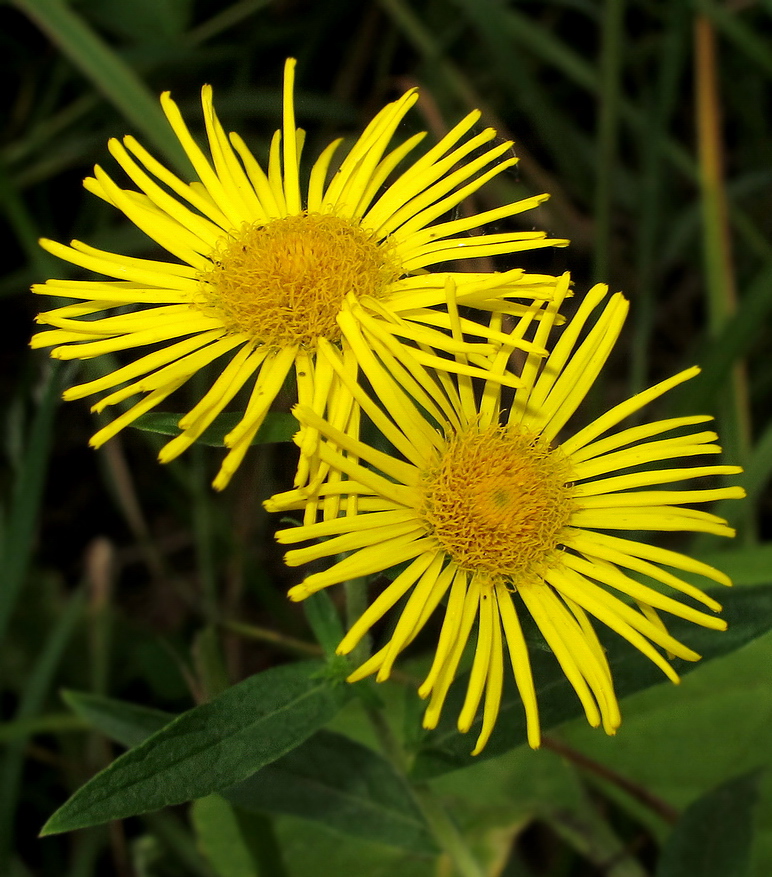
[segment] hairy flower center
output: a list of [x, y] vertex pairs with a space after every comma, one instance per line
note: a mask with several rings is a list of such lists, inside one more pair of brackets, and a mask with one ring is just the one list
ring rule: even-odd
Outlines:
[[567, 459], [537, 436], [494, 424], [485, 430], [473, 423], [468, 429], [455, 435], [448, 443], [436, 466], [426, 474], [423, 484], [423, 517], [444, 550], [465, 570], [488, 573], [493, 578], [525, 579], [539, 574], [559, 544], [561, 531], [568, 522], [572, 509], [569, 465]]
[[243, 333], [258, 341], [273, 346], [299, 345], [312, 347], [320, 336], [334, 341], [340, 338], [336, 317], [347, 294], [380, 297], [399, 275], [396, 262], [387, 244], [379, 244], [374, 235], [352, 222], [333, 215], [301, 214], [270, 221], [267, 225], [246, 226], [238, 237], [229, 239], [212, 257], [213, 268], [201, 275], [203, 300], [202, 309], [221, 318], [229, 330]]

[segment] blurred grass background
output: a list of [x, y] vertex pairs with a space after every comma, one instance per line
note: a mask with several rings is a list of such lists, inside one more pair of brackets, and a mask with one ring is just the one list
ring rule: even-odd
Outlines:
[[[334, 136], [352, 137], [382, 104], [410, 86], [420, 85], [422, 98], [400, 138], [426, 127], [434, 140], [472, 107], [514, 144], [521, 163], [476, 194], [475, 210], [546, 190], [553, 197], [526, 221], [572, 241], [571, 248], [498, 263], [557, 273], [570, 268], [579, 291], [602, 279], [633, 302], [626, 332], [589, 413], [697, 361], [704, 374], [662, 404], [656, 414], [715, 413], [729, 462], [743, 463], [749, 500], [723, 509], [740, 531], [733, 546], [699, 538], [691, 549], [730, 571], [742, 587], [772, 580], [769, 477], [772, 466], [772, 234], [772, 4], [767, 0], [521, 0], [241, 0], [233, 4], [185, 0], [11, 0], [0, 7], [0, 44], [6, 76], [0, 162], [4, 268], [0, 283], [2, 562], [0, 569], [0, 875], [211, 875], [218, 873], [184, 811], [157, 814], [65, 837], [35, 839], [41, 824], [68, 794], [117, 753], [64, 707], [60, 688], [93, 691], [174, 710], [291, 654], [315, 651], [305, 620], [283, 599], [288, 581], [260, 502], [290, 477], [293, 452], [284, 446], [261, 445], [223, 496], [209, 490], [218, 452], [204, 447], [161, 471], [155, 461], [155, 436], [130, 430], [95, 454], [86, 444], [96, 425], [86, 403], [57, 404], [62, 386], [109, 366], [97, 361], [61, 369], [26, 348], [38, 304], [28, 292], [30, 283], [77, 274], [39, 249], [37, 237], [80, 238], [105, 249], [146, 257], [158, 255], [141, 233], [80, 186], [96, 161], [113, 172], [105, 141], [129, 132], [187, 176], [184, 157], [159, 112], [158, 93], [170, 89], [192, 128], [200, 132], [199, 86], [211, 82], [225, 129], [238, 130], [261, 159], [280, 120], [279, 82], [285, 57], [298, 57], [297, 117], [309, 133], [306, 154], [313, 157]], [[636, 876], [645, 872], [606, 861], [614, 832], [647, 864], [667, 829], [667, 820], [621, 793], [618, 785], [549, 751], [516, 753], [450, 776], [440, 783], [497, 874]], [[676, 809], [729, 776], [772, 761], [772, 643], [768, 638], [694, 674], [679, 688], [660, 686], [624, 702], [625, 721], [616, 740], [573, 724], [561, 732], [563, 742], [634, 781]], [[309, 824], [284, 818], [256, 826], [267, 846], [281, 844], [264, 875], [433, 874], [434, 864], [361, 842], [342, 842]], [[772, 873], [772, 792], [764, 791], [753, 874]], [[594, 813], [577, 828], [564, 814]]]

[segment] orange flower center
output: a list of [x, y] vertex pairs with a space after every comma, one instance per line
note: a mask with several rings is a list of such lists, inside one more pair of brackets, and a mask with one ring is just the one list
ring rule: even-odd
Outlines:
[[228, 237], [212, 256], [213, 268], [201, 275], [203, 300], [198, 306], [221, 319], [229, 331], [240, 332], [266, 345], [314, 347], [319, 336], [335, 341], [341, 337], [336, 318], [347, 295], [382, 297], [399, 275], [397, 263], [388, 245], [379, 243], [374, 235], [352, 222], [334, 215], [320, 214], [299, 214], [245, 227], [237, 237]]
[[509, 578], [522, 581], [538, 576], [559, 546], [563, 529], [568, 523], [573, 508], [568, 459], [538, 436], [495, 424], [485, 429], [473, 424], [450, 439], [436, 466], [426, 474], [423, 484], [423, 518], [440, 544], [459, 566], [469, 571], [485, 573], [493, 579]]

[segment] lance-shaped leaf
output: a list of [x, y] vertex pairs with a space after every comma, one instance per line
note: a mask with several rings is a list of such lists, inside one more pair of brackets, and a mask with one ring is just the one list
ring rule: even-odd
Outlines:
[[198, 798], [233, 785], [294, 748], [329, 720], [337, 711], [345, 698], [346, 688], [321, 676], [324, 665], [317, 662], [303, 662], [275, 668], [242, 681], [211, 701], [184, 713], [142, 743], [120, 757], [75, 793], [51, 818], [43, 828], [43, 835], [80, 828], [150, 811]]
[[[407, 784], [387, 760], [371, 749], [340, 734], [321, 729], [294, 749], [239, 783], [221, 791], [221, 795], [241, 810], [269, 813], [284, 813], [314, 820], [343, 833], [417, 852], [436, 853], [435, 845]], [[94, 694], [68, 691], [63, 697], [76, 713], [112, 739], [127, 746], [137, 745], [171, 721], [175, 716], [161, 711]], [[202, 811], [232, 816], [224, 800], [221, 805], [213, 803], [215, 795], [199, 801]]]
[[301, 745], [247, 779], [221, 793], [226, 799], [244, 809], [289, 814], [315, 820], [344, 833], [406, 849], [430, 854], [438, 852], [423, 817], [406, 783], [387, 760], [373, 750], [341, 734], [320, 730]]
[[[270, 412], [253, 439], [251, 444], [289, 442], [298, 430], [299, 424], [291, 414], [279, 412]], [[184, 415], [183, 413], [149, 412], [137, 418], [130, 426], [144, 431], [169, 436], [178, 436], [181, 432], [178, 424]], [[242, 415], [232, 412], [224, 412], [218, 416], [196, 441], [201, 444], [220, 447], [224, 446], [224, 438], [242, 420]]]
[[[463, 676], [454, 685], [450, 692], [437, 728], [425, 734], [419, 746], [412, 773], [417, 778], [430, 778], [503, 753], [526, 742], [526, 728], [521, 699], [512, 681], [508, 678], [497, 723], [489, 742], [481, 754], [473, 757], [469, 752], [480, 729], [480, 716], [473, 724], [468, 735], [459, 734], [455, 722], [465, 696], [468, 678]], [[722, 616], [729, 624], [728, 630], [723, 632], [702, 628], [678, 618], [668, 619], [668, 629], [672, 635], [702, 655], [702, 661], [696, 663], [675, 659], [672, 663], [677, 673], [684, 675], [702, 666], [705, 661], [730, 653], [772, 629], [772, 584], [744, 589], [715, 591], [711, 594], [723, 604]], [[553, 656], [545, 650], [532, 647], [531, 656], [542, 728], [546, 730], [583, 714], [581, 704]], [[664, 678], [661, 672], [652, 662], [622, 639], [598, 630], [606, 650], [616, 692], [620, 698], [662, 682]]]
[[176, 718], [175, 714], [91, 693], [65, 690], [61, 693], [62, 698], [75, 713], [111, 739], [129, 748], [139, 744], [171, 722]]

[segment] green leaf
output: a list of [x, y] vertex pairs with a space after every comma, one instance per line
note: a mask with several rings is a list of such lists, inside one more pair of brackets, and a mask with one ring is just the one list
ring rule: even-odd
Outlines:
[[316, 821], [346, 834], [417, 852], [434, 854], [437, 850], [422, 815], [406, 783], [387, 760], [373, 750], [341, 734], [321, 730], [290, 752], [244, 781], [221, 792], [225, 798], [245, 809], [299, 816]]
[[329, 594], [325, 589], [312, 594], [302, 602], [304, 613], [317, 641], [322, 647], [328, 657], [334, 656], [338, 645], [344, 637], [344, 631], [340, 616]]
[[219, 795], [209, 795], [194, 802], [191, 813], [192, 819], [201, 848], [209, 861], [214, 867], [219, 877], [255, 877], [259, 874], [279, 875], [274, 861], [271, 873], [260, 869], [261, 858], [256, 836], [262, 826], [249, 824], [257, 817], [235, 808]]
[[[451, 689], [438, 726], [423, 737], [412, 772], [417, 778], [428, 778], [463, 767], [480, 759], [493, 757], [525, 742], [526, 731], [521, 699], [508, 673], [500, 713], [490, 741], [479, 756], [469, 755], [482, 720], [478, 717], [468, 735], [461, 735], [456, 729], [456, 720], [466, 692], [467, 677], [459, 679]], [[675, 617], [668, 622], [668, 629], [675, 638], [686, 643], [704, 657], [701, 662], [672, 661], [674, 668], [681, 676], [689, 673], [710, 659], [730, 653], [772, 629], [772, 584], [754, 588], [712, 593], [725, 606], [722, 615], [730, 626], [725, 633], [703, 628]], [[551, 653], [532, 648], [530, 654], [537, 693], [542, 729], [546, 730], [582, 714], [583, 710], [574, 692]], [[607, 654], [617, 695], [621, 697], [662, 682], [664, 678], [656, 666], [627, 642], [618, 637], [606, 637], [600, 632]]]
[[317, 662], [303, 662], [274, 668], [244, 680], [213, 700], [181, 715], [137, 747], [124, 754], [80, 789], [49, 819], [42, 831], [43, 835], [99, 824], [199, 798], [237, 783], [294, 748], [333, 716], [346, 696], [346, 689], [319, 677], [324, 665]]
[[349, 838], [343, 841], [338, 833], [331, 831], [320, 824], [289, 816], [279, 816], [276, 821], [277, 835], [287, 867], [287, 871], [294, 877], [382, 877], [439, 877], [437, 858], [416, 855], [412, 852], [355, 838]]
[[[251, 444], [275, 443], [291, 441], [293, 436], [298, 430], [298, 423], [291, 414], [278, 412], [269, 412]], [[142, 430], [168, 436], [178, 436], [181, 431], [178, 424], [184, 413], [151, 412], [137, 418], [131, 425]], [[203, 444], [220, 447], [224, 446], [224, 438], [240, 421], [244, 415], [236, 412], [226, 412], [218, 416], [196, 442]]]
[[698, 555], [699, 559], [724, 571], [731, 579], [735, 585], [762, 585], [768, 583], [772, 566], [772, 542], [767, 542], [759, 545], [741, 546], [727, 550], [708, 553], [702, 553]]
[[60, 693], [66, 704], [79, 716], [111, 739], [129, 748], [139, 744], [168, 724], [175, 718], [174, 714], [161, 710], [150, 708], [95, 694], [65, 690]]
[[[220, 793], [231, 802], [248, 811], [284, 813], [315, 820], [343, 833], [420, 852], [436, 852], [432, 838], [405, 782], [387, 760], [370, 748], [343, 735], [323, 730], [317, 732], [293, 750], [239, 783]], [[78, 715], [111, 738], [127, 746], [136, 746], [168, 724], [175, 716], [166, 712], [98, 695], [66, 691], [62, 697]]]
[[655, 877], [745, 877], [749, 872], [750, 851], [753, 834], [753, 817], [758, 795], [759, 771], [754, 771], [728, 781], [692, 803], [674, 829], [663, 850]]
[[[772, 772], [772, 751], [769, 746], [769, 729], [772, 722], [772, 689], [769, 684], [769, 668], [772, 664], [772, 633], [767, 634], [740, 650], [708, 665], [684, 679], [680, 686], [661, 685], [638, 693], [625, 702], [623, 724], [618, 737], [608, 737], [579, 719], [560, 729], [561, 738], [575, 750], [650, 791], [654, 795], [683, 811], [708, 790], [742, 773], [764, 767], [767, 773]], [[607, 782], [603, 784], [606, 792], [655, 836], [663, 848], [669, 833], [658, 818]], [[772, 825], [764, 818], [758, 820], [752, 855], [754, 877], [772, 875]], [[772, 788], [768, 782], [761, 783], [759, 809], [772, 814]], [[448, 776], [465, 776], [467, 771]]]

